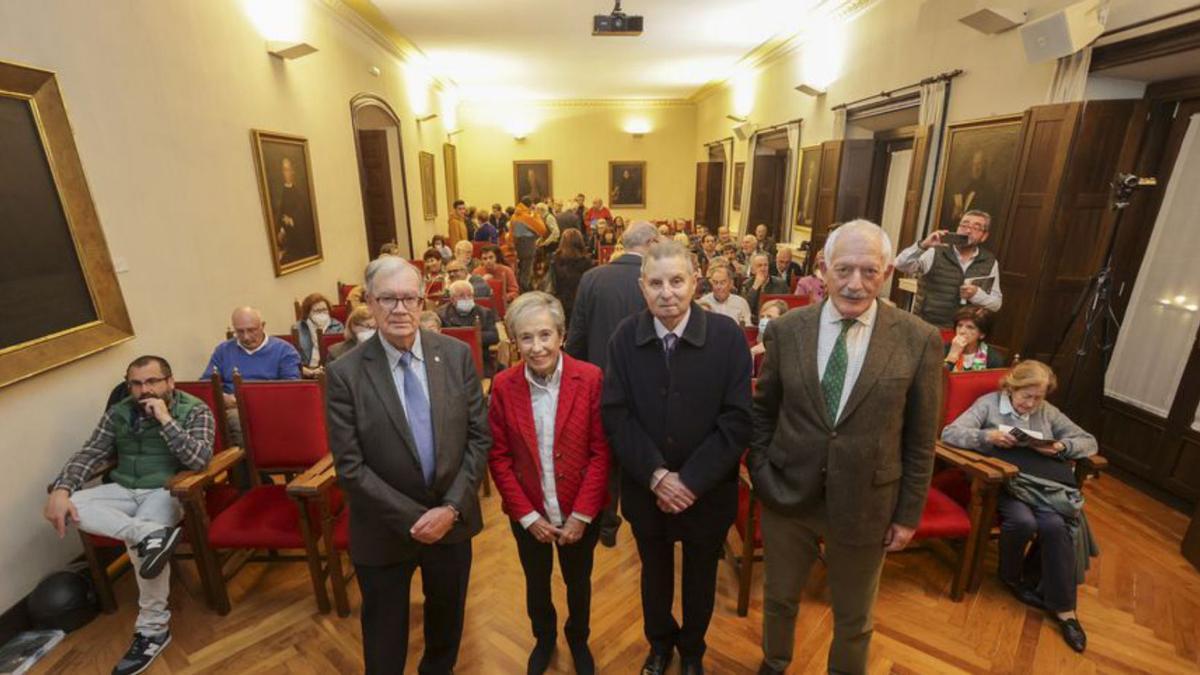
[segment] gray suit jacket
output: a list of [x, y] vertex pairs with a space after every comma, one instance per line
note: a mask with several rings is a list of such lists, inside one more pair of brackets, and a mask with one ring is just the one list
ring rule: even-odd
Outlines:
[[768, 325], [763, 340], [766, 352], [753, 403], [753, 433], [747, 462], [757, 495], [768, 508], [789, 515], [805, 515], [824, 502], [829, 523], [828, 536], [849, 545], [880, 545], [891, 522], [915, 528], [920, 519], [932, 474], [937, 419], [941, 404], [942, 346], [937, 329], [912, 315], [880, 302], [863, 366], [837, 425], [830, 421], [818, 378], [817, 345], [821, 304], [791, 311]]
[[360, 565], [387, 565], [413, 558], [421, 545], [409, 536], [410, 528], [427, 509], [451, 503], [463, 517], [443, 538], [442, 543], [464, 542], [483, 528], [477, 493], [492, 441], [480, 385], [468, 347], [460, 341], [422, 330], [421, 337], [429, 386], [436, 455], [436, 474], [431, 487], [424, 484], [416, 447], [378, 335], [340, 358], [327, 369], [327, 412], [329, 440], [340, 485], [350, 500], [351, 560]]

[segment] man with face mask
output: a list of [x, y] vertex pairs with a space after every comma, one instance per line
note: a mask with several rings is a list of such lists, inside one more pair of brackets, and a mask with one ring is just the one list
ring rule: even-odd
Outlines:
[[[182, 533], [177, 525], [183, 513], [179, 503], [164, 486], [180, 470], [205, 470], [212, 456], [216, 425], [210, 408], [200, 399], [175, 389], [171, 369], [165, 358], [142, 355], [128, 366], [126, 379], [129, 395], [108, 409], [82, 449], [73, 455], [50, 486], [44, 515], [62, 538], [72, 521], [84, 532], [121, 540], [127, 547], [139, 590], [139, 607], [132, 645], [112, 672], [121, 675], [143, 672], [170, 642], [168, 596], [170, 585], [168, 563]], [[112, 482], [82, 488], [101, 464], [113, 461], [117, 466], [108, 474]]]
[[499, 334], [496, 325], [496, 317], [492, 309], [477, 304], [474, 299], [474, 289], [471, 282], [461, 280], [450, 283], [448, 300], [436, 310], [443, 327], [471, 327], [478, 321], [481, 329], [481, 337], [486, 372], [490, 373], [494, 371], [494, 361], [490, 347], [499, 342]]

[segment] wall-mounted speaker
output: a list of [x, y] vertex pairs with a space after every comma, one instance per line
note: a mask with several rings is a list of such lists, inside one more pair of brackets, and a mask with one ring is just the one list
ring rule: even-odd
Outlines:
[[756, 126], [752, 123], [748, 121], [734, 125], [733, 132], [736, 138], [740, 141], [746, 141], [754, 132]]
[[1021, 26], [1020, 31], [1027, 59], [1031, 64], [1070, 55], [1086, 47], [1103, 33], [1107, 17], [1107, 3], [1100, 0], [1086, 0], [1069, 6], [1059, 11]]

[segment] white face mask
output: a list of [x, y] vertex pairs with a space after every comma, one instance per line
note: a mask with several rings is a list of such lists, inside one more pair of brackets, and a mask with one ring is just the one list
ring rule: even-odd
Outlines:
[[376, 329], [362, 329], [354, 331], [356, 342], [363, 343], [370, 340], [376, 333]]
[[464, 314], [468, 313], [475, 307], [475, 303], [473, 299], [461, 299], [455, 301], [455, 306], [458, 312]]
[[314, 312], [310, 314], [310, 320], [314, 325], [322, 330], [326, 329], [330, 325], [331, 319], [329, 312]]
[[758, 330], [760, 335], [764, 333], [767, 326], [771, 319], [769, 317], [765, 317], [759, 319], [758, 326]]

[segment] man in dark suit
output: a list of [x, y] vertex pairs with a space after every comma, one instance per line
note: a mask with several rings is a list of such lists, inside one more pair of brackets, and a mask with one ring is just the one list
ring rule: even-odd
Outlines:
[[773, 269], [771, 271], [771, 276], [782, 280], [789, 289], [794, 288], [796, 280], [803, 276], [803, 271], [800, 265], [793, 261], [793, 250], [788, 246], [778, 246], [775, 256]]
[[452, 674], [460, 646], [472, 553], [470, 539], [483, 528], [477, 494], [491, 440], [481, 388], [468, 347], [460, 341], [418, 329], [418, 318], [424, 302], [419, 271], [400, 257], [383, 256], [367, 265], [365, 277], [366, 301], [378, 325], [378, 335], [336, 361], [328, 370], [327, 399], [328, 432], [339, 481], [350, 502], [351, 554], [363, 598], [362, 617], [364, 659], [367, 673], [403, 672], [406, 661], [409, 623], [409, 588], [416, 567], [422, 571], [425, 647], [418, 672]]
[[[645, 255], [640, 283], [649, 308], [623, 321], [611, 339], [602, 400], [602, 418], [613, 451], [620, 460], [624, 514], [630, 522], [642, 561], [641, 594], [645, 633], [651, 648], [641, 672], [645, 675], [664, 674], [675, 649], [680, 652], [684, 675], [701, 675], [706, 633], [714, 605], [717, 566], [725, 536], [737, 512], [737, 466], [750, 437], [750, 381], [752, 362], [742, 329], [730, 318], [705, 312], [692, 302], [696, 279], [690, 255], [682, 245], [670, 240], [652, 246]], [[682, 626], [672, 616], [675, 542], [683, 544]]]
[[[580, 281], [569, 325], [565, 349], [570, 356], [593, 364], [605, 371], [609, 340], [619, 323], [629, 316], [645, 308], [645, 301], [638, 285], [643, 254], [658, 238], [657, 228], [646, 222], [639, 222], [630, 226], [621, 237], [625, 253], [608, 264], [600, 265], [584, 273]], [[614, 461], [610, 467], [609, 502], [601, 516], [601, 543], [609, 547], [615, 546], [617, 531], [622, 521], [617, 512], [619, 497], [619, 468]]]
[[827, 665], [830, 673], [865, 673], [872, 630], [872, 613], [885, 553], [903, 549], [912, 538], [921, 516], [931, 476], [941, 390], [942, 346], [937, 328], [876, 299], [892, 271], [892, 247], [882, 228], [862, 219], [841, 226], [828, 238], [821, 270], [828, 286], [828, 301], [790, 312], [768, 324], [763, 339], [766, 351], [754, 399], [754, 432], [747, 461], [757, 497], [761, 500], [765, 566], [762, 675], [784, 672], [792, 657], [798, 601], [823, 539], [835, 624]]

